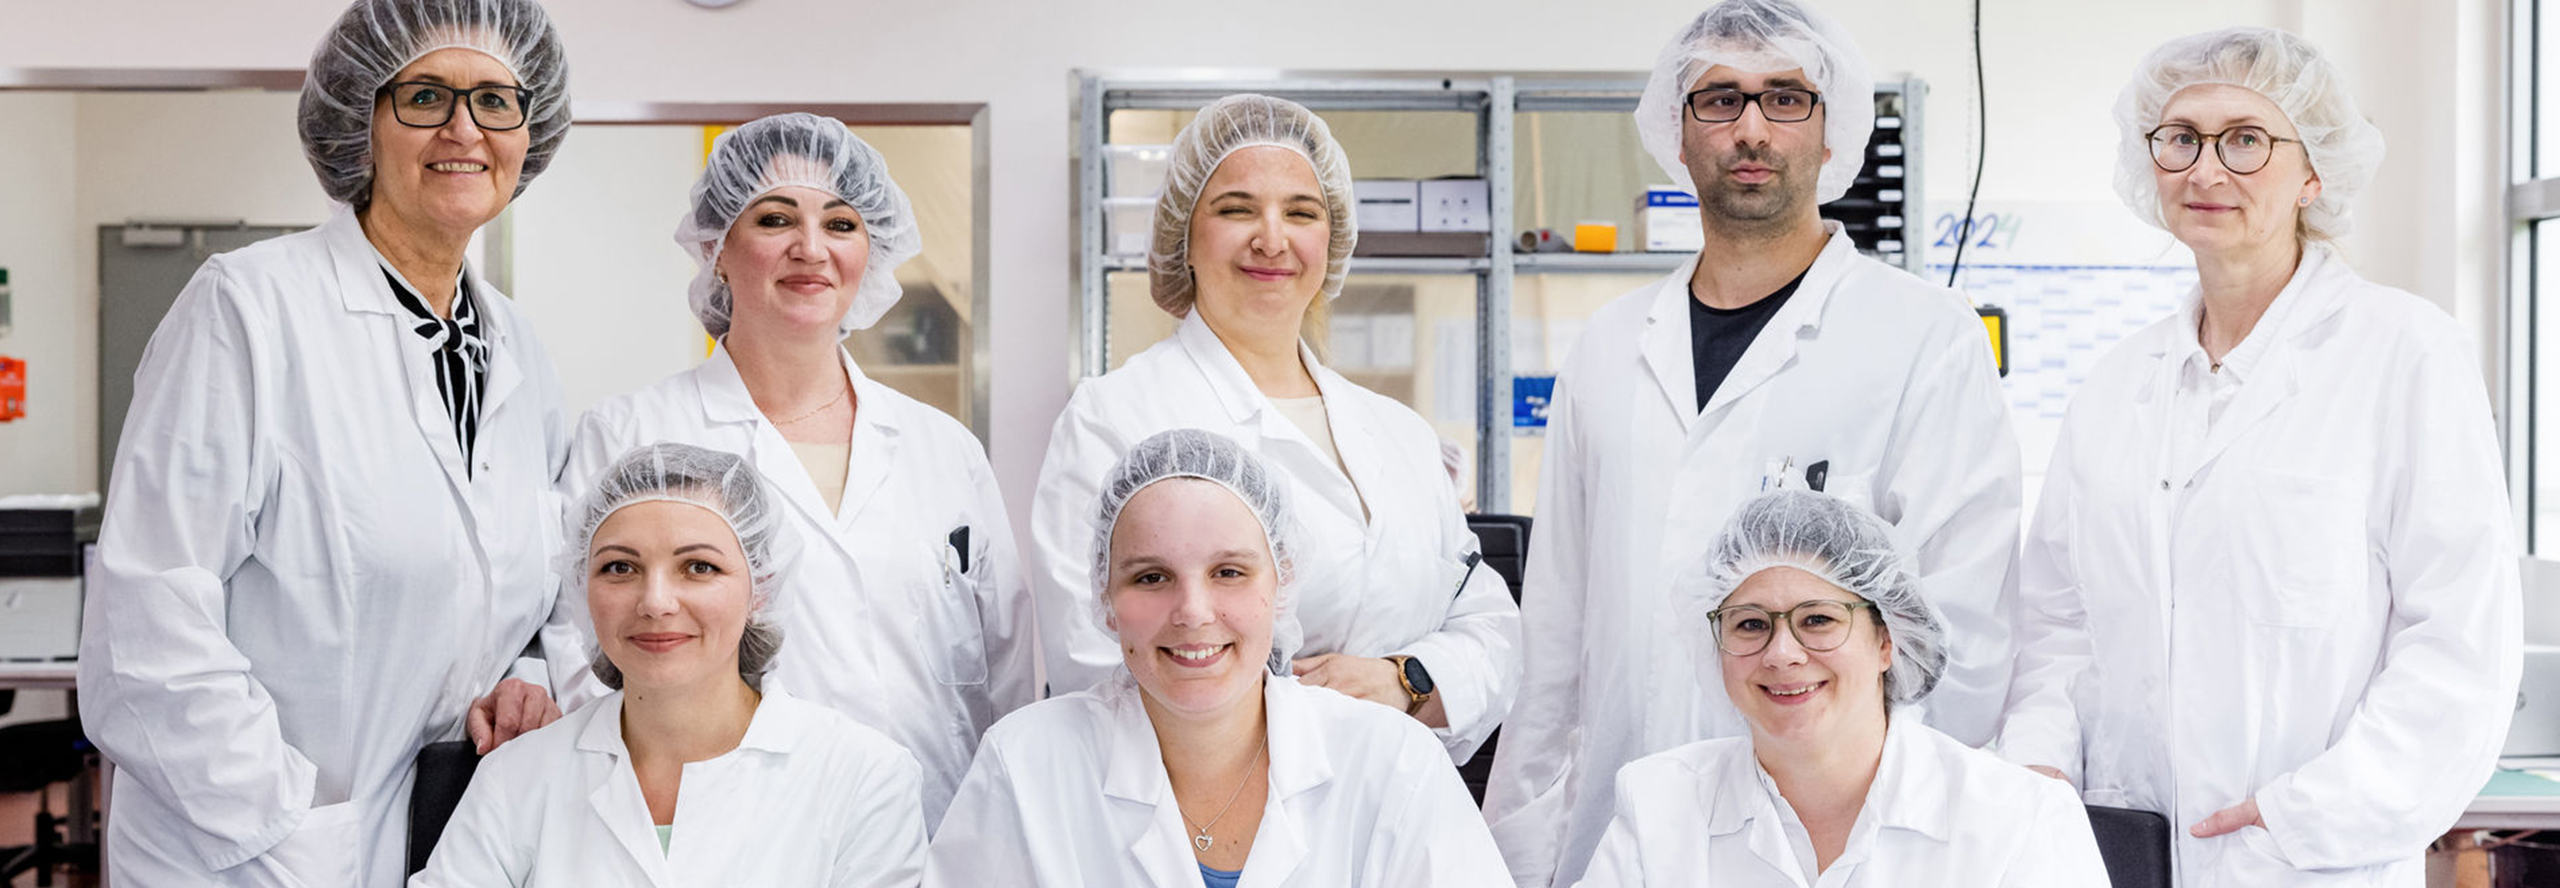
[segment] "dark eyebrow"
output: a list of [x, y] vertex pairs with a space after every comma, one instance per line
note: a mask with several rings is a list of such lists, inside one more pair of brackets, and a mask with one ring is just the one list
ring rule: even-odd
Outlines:
[[706, 550], [716, 554], [726, 554], [725, 550], [713, 544], [707, 543], [696, 543], [677, 548], [673, 554], [681, 555], [696, 550]]
[[[1250, 200], [1256, 199], [1258, 195], [1242, 190], [1233, 190], [1210, 197], [1208, 202], [1214, 202], [1231, 198]], [[1282, 202], [1311, 202], [1322, 203], [1322, 198], [1316, 195], [1301, 193], [1287, 196], [1281, 199]]]
[[[427, 82], [452, 88], [454, 83], [438, 74], [427, 72], [422, 72], [399, 82]], [[519, 85], [491, 80], [483, 80], [476, 84], [474, 88], [483, 87], [516, 87]]]
[[599, 548], [598, 553], [613, 551], [618, 551], [629, 555], [633, 557], [639, 557], [640, 553], [631, 548], [617, 544], [609, 544]]
[[752, 202], [749, 206], [751, 207], [768, 202], [777, 202], [796, 209], [799, 205], [794, 199], [778, 194], [768, 194]]

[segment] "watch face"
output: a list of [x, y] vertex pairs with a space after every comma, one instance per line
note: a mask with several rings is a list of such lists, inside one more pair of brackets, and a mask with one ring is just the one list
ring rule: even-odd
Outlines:
[[1408, 657], [1404, 662], [1403, 669], [1406, 680], [1415, 694], [1432, 694], [1435, 688], [1432, 679], [1420, 660]]

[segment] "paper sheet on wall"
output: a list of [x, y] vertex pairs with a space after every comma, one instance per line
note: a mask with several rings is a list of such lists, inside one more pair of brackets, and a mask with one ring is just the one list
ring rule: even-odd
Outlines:
[[1400, 369], [1413, 367], [1414, 361], [1415, 331], [1415, 317], [1409, 314], [1384, 314], [1371, 316], [1369, 320], [1369, 366], [1385, 369]]
[[1474, 320], [1468, 319], [1438, 319], [1433, 326], [1432, 374], [1434, 394], [1432, 409], [1434, 421], [1450, 423], [1473, 423], [1475, 419], [1475, 402], [1477, 371]]

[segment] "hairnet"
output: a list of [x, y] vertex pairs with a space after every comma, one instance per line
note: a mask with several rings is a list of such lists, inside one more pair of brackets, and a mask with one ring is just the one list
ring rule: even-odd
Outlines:
[[1294, 594], [1295, 567], [1290, 528], [1291, 514], [1282, 476], [1237, 442], [1216, 433], [1188, 428], [1159, 432], [1138, 443], [1112, 469], [1103, 482], [1096, 511], [1092, 573], [1098, 607], [1095, 618], [1107, 626], [1110, 612], [1110, 553], [1113, 533], [1122, 511], [1139, 492], [1162, 480], [1191, 477], [1217, 484], [1234, 494], [1254, 515], [1263, 530], [1277, 576], [1274, 602], [1273, 645], [1269, 665], [1274, 674], [1290, 675], [1290, 661], [1302, 643], [1304, 633], [1295, 615]]
[[2180, 91], [2199, 84], [2227, 84], [2254, 91], [2274, 103], [2298, 131], [2311, 169], [2322, 181], [2321, 195], [2302, 211], [2302, 223], [2316, 236], [2334, 238], [2351, 230], [2350, 203], [2373, 179], [2386, 150], [2382, 133], [2359, 112], [2341, 73], [2312, 44], [2290, 33], [2270, 28], [2230, 28], [2182, 37], [2166, 43], [2147, 56], [2120, 95], [2114, 112], [2120, 131], [2116, 184], [2119, 195], [2140, 218], [2164, 229], [2147, 134], [2161, 122], [2166, 104]]
[[1197, 296], [1188, 247], [1191, 222], [1208, 180], [1228, 157], [1245, 147], [1276, 146], [1293, 152], [1308, 160], [1317, 181], [1330, 228], [1322, 295], [1327, 301], [1340, 295], [1357, 238], [1356, 206], [1348, 157], [1321, 118], [1297, 103], [1265, 95], [1239, 94], [1213, 101], [1176, 135], [1169, 157], [1166, 182], [1153, 214], [1153, 239], [1148, 258], [1152, 299], [1175, 316], [1186, 316]]
[[1824, 145], [1831, 151], [1818, 176], [1817, 202], [1826, 203], [1844, 196], [1861, 169], [1874, 121], [1874, 80], [1863, 55], [1851, 35], [1834, 20], [1795, 0], [1724, 0], [1701, 13], [1670, 42], [1660, 54], [1634, 113], [1639, 139], [1675, 185], [1694, 194], [1698, 190], [1680, 155], [1687, 94], [1702, 73], [1719, 64], [1754, 74], [1801, 68], [1821, 97]]
[[[680, 443], [656, 443], [632, 449], [598, 477], [572, 512], [573, 527], [563, 558], [564, 589], [584, 602], [590, 570], [589, 552], [595, 533], [612, 515], [629, 506], [651, 502], [678, 502], [697, 506], [721, 517], [737, 538], [750, 581], [749, 619], [741, 641], [740, 673], [752, 685], [757, 685], [782, 640], [771, 611], [783, 567], [794, 553], [783, 529], [780, 504], [751, 465], [738, 455]], [[620, 675], [599, 649], [594, 659], [595, 672], [610, 686], [620, 687]], [[585, 607], [574, 609], [585, 619]]]
[[489, 55], [507, 68], [526, 92], [528, 145], [515, 192], [519, 195], [547, 166], [569, 130], [570, 116], [567, 63], [561, 43], [543, 7], [534, 0], [357, 0], [349, 6], [313, 53], [299, 103], [298, 128], [306, 155], [329, 198], [361, 208], [368, 204], [374, 172], [372, 130], [377, 93], [403, 69], [423, 56], [444, 48], [465, 48]]
[[891, 177], [885, 158], [836, 119], [796, 112], [763, 117], [720, 135], [692, 192], [689, 209], [676, 226], [675, 241], [695, 257], [699, 269], [688, 290], [690, 304], [706, 331], [715, 337], [727, 334], [735, 304], [729, 287], [716, 270], [729, 229], [756, 198], [783, 187], [799, 185], [845, 200], [861, 218], [869, 239], [869, 255], [850, 308], [838, 326], [839, 336], [872, 326], [903, 294], [895, 275], [896, 268], [921, 252], [921, 235], [908, 197]]
[[1676, 584], [1674, 601], [1700, 653], [1701, 672], [1721, 668], [1706, 614], [1717, 608], [1749, 577], [1773, 567], [1794, 567], [1874, 604], [1893, 644], [1894, 658], [1882, 681], [1886, 697], [1894, 703], [1910, 703], [1930, 693], [1946, 669], [1945, 626], [1937, 611], [1923, 598], [1916, 575], [1894, 545], [1889, 526], [1868, 511], [1835, 496], [1806, 490], [1787, 489], [1761, 494], [1738, 509], [1699, 564]]

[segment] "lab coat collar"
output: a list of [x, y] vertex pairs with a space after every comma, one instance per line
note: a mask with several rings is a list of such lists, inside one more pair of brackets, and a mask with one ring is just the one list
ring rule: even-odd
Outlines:
[[[696, 371], [705, 419], [712, 423], [747, 423], [753, 427], [749, 457], [785, 497], [823, 527], [838, 527], [840, 514], [829, 513], [819, 492], [785, 439], [755, 404], [723, 339], [715, 342], [712, 354]], [[852, 383], [856, 404], [851, 460], [840, 515], [855, 516], [885, 482], [896, 451], [902, 419], [885, 385], [869, 379], [841, 346], [837, 350], [842, 366]], [[844, 541], [829, 536], [840, 548]]]
[[[1242, 424], [1261, 412], [1268, 402], [1232, 354], [1195, 307], [1177, 325], [1176, 338], [1201, 371], [1210, 388], [1231, 421]], [[1302, 360], [1313, 375], [1320, 375], [1322, 366], [1311, 349], [1302, 340], [1299, 344]]]
[[[1956, 794], [1949, 785], [1949, 766], [1928, 747], [1928, 735], [1911, 727], [1923, 717], [1918, 707], [1896, 707], [1889, 721], [1876, 776], [1870, 786], [1859, 819], [1876, 833], [1889, 828], [1917, 832], [1941, 843], [1947, 840], [1961, 810]], [[1762, 849], [1756, 835], [1752, 846], [1773, 865], [1795, 872], [1793, 851], [1784, 844], [1781, 816], [1772, 797], [1775, 785], [1746, 744], [1738, 754], [1724, 758], [1720, 772], [1701, 782], [1708, 792], [1708, 832], [1711, 837], [1728, 835], [1751, 827], [1755, 821], [1766, 820], [1779, 840], [1771, 849]], [[1863, 861], [1873, 842], [1855, 843], [1834, 865]], [[1751, 791], [1735, 792], [1732, 787], [1750, 787]]]
[[[343, 205], [318, 229], [328, 250], [342, 305], [346, 311], [389, 316], [401, 330], [394, 338], [401, 345], [399, 356], [410, 386], [413, 420], [467, 511], [475, 503], [469, 494], [476, 476], [464, 459], [428, 362], [409, 339], [406, 310], [400, 307], [383, 272], [399, 273], [365, 235], [353, 209]], [[481, 338], [489, 344], [487, 373], [481, 398], [480, 420], [485, 429], [525, 378], [510, 343], [512, 315], [501, 306], [504, 298], [465, 263], [461, 277], [476, 299], [476, 324]]]
[[[1196, 859], [1188, 842], [1189, 831], [1175, 802], [1161, 752], [1134, 678], [1124, 671], [1103, 692], [1112, 709], [1112, 751], [1103, 787], [1106, 796], [1153, 809], [1128, 838], [1128, 848], [1157, 885], [1187, 884], [1197, 879]], [[1305, 856], [1310, 845], [1288, 813], [1286, 801], [1326, 785], [1332, 778], [1331, 755], [1305, 696], [1311, 692], [1290, 677], [1265, 676], [1268, 787], [1263, 822], [1252, 842], [1247, 884], [1280, 885]]]
[[[2305, 246], [2298, 267], [2241, 347], [2233, 349], [2235, 355], [2268, 332], [2268, 352], [2317, 328], [2344, 307], [2345, 281], [2353, 278], [2353, 272], [2327, 244], [2315, 242]], [[2200, 287], [2191, 287], [2176, 314], [2147, 331], [2151, 334], [2143, 347], [2146, 354], [2183, 360], [2188, 351], [2201, 351], [2197, 327], [2202, 307]]]
[[1702, 256], [1694, 254], [1670, 275], [1658, 282], [1646, 320], [1641, 352], [1662, 394], [1686, 429], [1692, 429], [1700, 418], [1740, 399], [1793, 361], [1802, 332], [1820, 328], [1829, 296], [1859, 257], [1839, 221], [1824, 220], [1827, 241], [1784, 306], [1772, 316], [1702, 410], [1698, 405], [1688, 303], [1693, 299], [1689, 284]]
[[[581, 710], [593, 714], [579, 732], [575, 748], [585, 753], [608, 756], [614, 764], [601, 772], [602, 779], [589, 795], [590, 807], [624, 851], [658, 888], [676, 885], [671, 862], [658, 843], [637, 778], [629, 764], [630, 753], [622, 733], [620, 714], [626, 696], [617, 690]], [[787, 756], [793, 749], [804, 715], [778, 687], [769, 683], [737, 749], [721, 757], [733, 756], [749, 749]]]
[[[807, 716], [795, 699], [788, 696], [777, 682], [767, 682], [760, 693], [761, 699], [737, 748], [784, 754], [793, 752]], [[626, 695], [616, 691], [591, 704], [596, 710], [594, 717], [582, 727], [575, 745], [582, 752], [609, 755], [618, 760], [628, 760], [630, 753], [622, 733], [620, 715]]]
[[1240, 425], [1258, 424], [1264, 438], [1299, 445], [1290, 449], [1264, 448], [1263, 455], [1287, 469], [1323, 501], [1365, 527], [1375, 515], [1365, 515], [1359, 491], [1379, 489], [1383, 447], [1371, 438], [1373, 423], [1353, 414], [1357, 398], [1347, 393], [1356, 385], [1324, 365], [1307, 343], [1299, 342], [1301, 358], [1322, 397], [1339, 464], [1276, 409], [1265, 410], [1271, 404], [1195, 308], [1178, 325], [1176, 337], [1196, 365], [1230, 421]]

